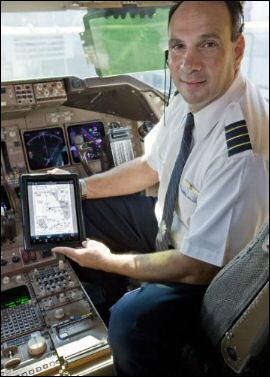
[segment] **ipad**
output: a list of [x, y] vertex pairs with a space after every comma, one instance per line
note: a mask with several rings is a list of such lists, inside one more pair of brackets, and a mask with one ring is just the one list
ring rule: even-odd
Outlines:
[[25, 174], [20, 177], [21, 198], [23, 221], [24, 245], [25, 250], [47, 250], [56, 246], [67, 246], [72, 247], [79, 246], [85, 238], [85, 231], [83, 217], [78, 175], [76, 174], [61, 174], [57, 175], [49, 174]]

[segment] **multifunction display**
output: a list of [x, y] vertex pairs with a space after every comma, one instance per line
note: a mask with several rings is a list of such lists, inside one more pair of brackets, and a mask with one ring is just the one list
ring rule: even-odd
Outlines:
[[78, 149], [87, 150], [86, 155], [85, 153], [87, 161], [99, 159], [100, 155], [100, 151], [103, 145], [103, 139], [105, 135], [104, 126], [102, 122], [92, 122], [79, 125], [73, 125], [68, 127], [68, 131], [69, 139], [71, 147], [70, 148], [74, 162], [80, 162], [79, 153]]

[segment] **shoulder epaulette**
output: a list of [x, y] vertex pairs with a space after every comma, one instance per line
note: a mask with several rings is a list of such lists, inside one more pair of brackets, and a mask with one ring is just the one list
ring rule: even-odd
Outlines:
[[247, 150], [252, 150], [252, 146], [251, 144], [247, 126], [245, 120], [241, 120], [241, 121], [236, 122], [229, 125], [225, 127], [225, 132], [228, 151], [228, 155], [229, 157]]

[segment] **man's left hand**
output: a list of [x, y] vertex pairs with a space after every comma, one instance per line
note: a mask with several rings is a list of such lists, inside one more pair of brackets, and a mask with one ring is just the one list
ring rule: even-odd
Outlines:
[[82, 246], [84, 247], [78, 249], [67, 247], [56, 247], [51, 250], [57, 253], [62, 254], [71, 259], [77, 263], [81, 266], [86, 267], [103, 270], [106, 270], [106, 266], [109, 265], [109, 261], [111, 260], [112, 256], [110, 249], [103, 244], [97, 241], [87, 239], [86, 241], [83, 241]]

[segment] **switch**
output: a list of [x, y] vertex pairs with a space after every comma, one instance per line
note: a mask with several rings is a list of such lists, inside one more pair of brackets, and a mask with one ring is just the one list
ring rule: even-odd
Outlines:
[[54, 313], [54, 317], [57, 319], [61, 319], [65, 316], [65, 312], [64, 312], [63, 308], [60, 308], [56, 309]]
[[58, 266], [60, 271], [63, 271], [65, 267], [64, 262], [64, 261], [60, 259], [59, 262], [59, 266]]

